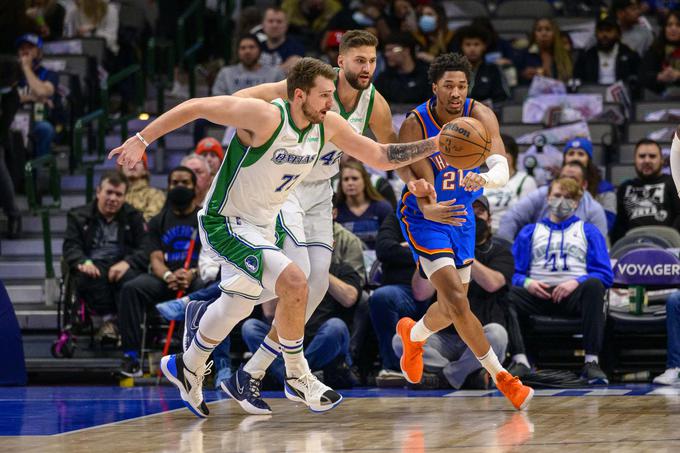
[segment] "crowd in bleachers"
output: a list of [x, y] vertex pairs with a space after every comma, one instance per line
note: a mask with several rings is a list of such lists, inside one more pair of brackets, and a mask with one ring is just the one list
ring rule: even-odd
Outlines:
[[[605, 333], [607, 293], [614, 283], [609, 248], [633, 228], [658, 225], [680, 229], [680, 198], [667, 169], [665, 151], [676, 128], [660, 129], [680, 116], [671, 106], [640, 119], [636, 103], [678, 99], [680, 93], [680, 13], [676, 1], [601, 0], [565, 2], [500, 0], [496, 1], [368, 0], [252, 1], [234, 17], [233, 62], [225, 66], [208, 26], [200, 63], [211, 95], [227, 95], [258, 84], [280, 80], [299, 58], [313, 55], [335, 65], [341, 36], [349, 29], [368, 29], [380, 39], [374, 85], [392, 107], [397, 128], [405, 112], [433, 96], [427, 66], [440, 54], [460, 51], [473, 66], [467, 95], [492, 107], [499, 119], [512, 176], [505, 188], [488, 190], [475, 204], [477, 238], [469, 300], [496, 354], [508, 358], [510, 372], [526, 376], [532, 366], [523, 335], [529, 317], [537, 314], [580, 318], [585, 352], [584, 375], [594, 382], [607, 382], [599, 364]], [[229, 134], [205, 137], [216, 126], [198, 121], [195, 129], [196, 147], [173, 169], [150, 168], [147, 157], [133, 168], [103, 173], [93, 202], [70, 211], [62, 255], [78, 294], [101, 319], [97, 339], [110, 339], [126, 353], [121, 373], [138, 377], [146, 323], [156, 322], [154, 305], [166, 320], [182, 320], [187, 303], [197, 301], [196, 311], [219, 295], [219, 268], [202, 252], [195, 216], [224, 157]], [[53, 153], [55, 144], [66, 144], [71, 112], [90, 112], [90, 96], [106, 76], [143, 59], [144, 41], [151, 36], [173, 40], [178, 16], [191, 1], [15, 0], [0, 16], [1, 69], [0, 200], [7, 220], [9, 238], [21, 237], [21, 220], [15, 192], [22, 189], [23, 170], [16, 163]], [[420, 276], [394, 213], [402, 186], [396, 176], [379, 172], [344, 158], [334, 201], [335, 246], [328, 295], [307, 326], [309, 364], [335, 386], [353, 386], [375, 376], [379, 385], [404, 385], [399, 367], [400, 342], [392, 337], [399, 317], [421, 317], [436, 296], [430, 284]], [[494, 384], [451, 327], [430, 339], [424, 356], [429, 385], [484, 389]], [[233, 372], [232, 358], [257, 350], [271, 323], [275, 307], [267, 303], [244, 323], [236, 341], [228, 338], [214, 353], [218, 384]], [[67, 68], [54, 63], [48, 55], [65, 53], [67, 39], [101, 38], [94, 79], [80, 78], [78, 99]], [[655, 383], [680, 383], [679, 292], [668, 298], [668, 370]], [[171, 96], [188, 97], [186, 69], [179, 64], [175, 69]], [[220, 2], [206, 1], [205, 20], [208, 25], [223, 12]], [[650, 119], [655, 122], [633, 139], [631, 121]], [[165, 191], [150, 185], [151, 173], [169, 174]], [[623, 178], [615, 173], [626, 146], [632, 150]], [[131, 84], [120, 85], [121, 113], [127, 112]], [[272, 374], [281, 381], [282, 363], [277, 363]], [[600, 123], [606, 134], [592, 133]], [[511, 114], [523, 102], [522, 115]]]

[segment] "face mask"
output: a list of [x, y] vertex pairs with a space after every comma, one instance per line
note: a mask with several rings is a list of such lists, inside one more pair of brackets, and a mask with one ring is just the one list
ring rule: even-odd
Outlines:
[[567, 199], [560, 197], [555, 197], [549, 199], [548, 203], [551, 214], [555, 216], [560, 219], [565, 219], [573, 215], [577, 208], [578, 204], [575, 200]]
[[479, 245], [485, 242], [488, 238], [490, 234], [489, 227], [487, 221], [479, 217], [475, 217], [476, 227], [476, 236], [475, 245]]
[[419, 27], [423, 33], [430, 33], [436, 30], [437, 26], [437, 18], [433, 16], [424, 15], [419, 18], [418, 23]]
[[168, 201], [173, 208], [177, 210], [182, 211], [186, 210], [190, 205], [195, 196], [194, 190], [183, 186], [177, 186], [169, 191], [167, 197]]
[[357, 11], [353, 13], [352, 17], [355, 22], [359, 25], [363, 27], [372, 26], [375, 22], [369, 17], [360, 11]]

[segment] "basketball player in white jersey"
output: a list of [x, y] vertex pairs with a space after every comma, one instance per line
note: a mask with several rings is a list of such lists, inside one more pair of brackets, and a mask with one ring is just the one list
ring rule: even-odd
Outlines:
[[[329, 181], [339, 172], [339, 162], [343, 152], [334, 144], [329, 142], [324, 145], [319, 158], [309, 175], [290, 193], [281, 210], [279, 221], [286, 234], [283, 249], [284, 253], [308, 275], [309, 294], [305, 318], [306, 323], [323, 299], [329, 287], [329, 270], [333, 247], [332, 202], [333, 190]], [[331, 110], [341, 115], [357, 133], [362, 134], [370, 128], [379, 143], [397, 142], [397, 136], [393, 128], [391, 111], [388, 104], [371, 83], [375, 69], [378, 40], [374, 35], [364, 30], [351, 30], [344, 34], [340, 43], [336, 84]], [[270, 332], [252, 358], [226, 382], [222, 383], [223, 390], [235, 399], [247, 412], [255, 414], [271, 413], [269, 406], [260, 398], [258, 389], [267, 369], [276, 358], [281, 349], [275, 327]], [[268, 101], [278, 98], [287, 99], [287, 80], [264, 84], [238, 91], [234, 96], [259, 98]], [[249, 382], [247, 386], [238, 386], [237, 382]]]
[[289, 399], [304, 403], [314, 411], [327, 411], [336, 406], [343, 398], [319, 381], [310, 371], [303, 352], [305, 314], [308, 295], [307, 275], [276, 246], [276, 218], [288, 194], [311, 170], [326, 142], [332, 142], [344, 151], [379, 169], [395, 169], [431, 155], [438, 148], [438, 136], [412, 143], [382, 145], [359, 134], [340, 115], [330, 111], [337, 73], [329, 65], [311, 58], [302, 58], [291, 70], [287, 79], [287, 101], [279, 99], [269, 103], [256, 99], [222, 96], [188, 100], [162, 115], [109, 154], [109, 158], [118, 155], [118, 164], [130, 167], [140, 160], [147, 146], [165, 134], [199, 118], [238, 129], [199, 214], [199, 229], [203, 246], [221, 263], [221, 296], [207, 308], [191, 345], [185, 353], [163, 357], [160, 364], [164, 374], [179, 389], [183, 402], [199, 417], [207, 417], [209, 412], [202, 395], [202, 381], [210, 366], [205, 362], [212, 351], [230, 332], [237, 323], [249, 315], [264, 289], [278, 296], [275, 321], [286, 367], [285, 394]]

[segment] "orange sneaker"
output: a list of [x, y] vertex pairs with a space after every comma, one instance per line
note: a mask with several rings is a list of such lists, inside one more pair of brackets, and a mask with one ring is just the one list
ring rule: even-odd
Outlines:
[[412, 384], [416, 384], [421, 381], [423, 370], [423, 346], [426, 342], [415, 342], [410, 340], [410, 333], [413, 327], [416, 323], [413, 319], [406, 317], [400, 319], [396, 327], [396, 333], [400, 336], [403, 346], [403, 352], [400, 361], [400, 366], [405, 379]]
[[530, 387], [523, 385], [519, 378], [511, 376], [507, 371], [500, 371], [496, 377], [496, 386], [511, 402], [516, 409], [521, 410], [527, 408], [534, 394], [534, 390]]

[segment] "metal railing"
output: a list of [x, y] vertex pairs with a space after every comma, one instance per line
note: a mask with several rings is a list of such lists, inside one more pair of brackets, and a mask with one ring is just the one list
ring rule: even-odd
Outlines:
[[[184, 12], [179, 18], [177, 22], [177, 51], [178, 63], [184, 66], [188, 73], [189, 77], [189, 94], [192, 99], [196, 94], [196, 76], [195, 72], [196, 62], [196, 55], [203, 46], [204, 40], [203, 20], [204, 0], [195, 0]], [[187, 44], [187, 38], [188, 24], [193, 22], [195, 30], [191, 30], [196, 39], [192, 42]]]
[[[104, 110], [106, 126], [112, 128], [120, 124], [121, 142], [128, 138], [128, 121], [136, 117], [142, 111], [145, 97], [144, 80], [144, 76], [141, 64], [133, 64], [108, 77], [106, 83], [101, 89], [100, 96], [102, 108]], [[134, 94], [134, 99], [126, 99], [133, 102], [126, 104], [135, 108], [126, 115], [121, 114], [118, 118], [112, 118], [110, 113], [110, 94], [113, 89], [127, 82], [132, 77], [135, 87]]]
[[[86, 202], [90, 202], [93, 198], [94, 192], [94, 167], [104, 162], [106, 156], [105, 143], [105, 136], [107, 129], [106, 113], [104, 109], [98, 109], [78, 119], [74, 125], [71, 158], [72, 165], [71, 170], [81, 169], [84, 170], [86, 178]], [[88, 154], [95, 155], [94, 159], [84, 160], [83, 138], [87, 131], [87, 146]]]

